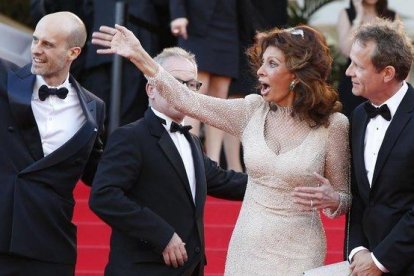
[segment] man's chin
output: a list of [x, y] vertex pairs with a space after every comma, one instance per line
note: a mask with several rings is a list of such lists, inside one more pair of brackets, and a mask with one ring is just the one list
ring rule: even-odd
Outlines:
[[37, 75], [42, 75], [44, 74], [44, 70], [41, 69], [37, 67], [34, 66], [36, 65], [32, 65], [31, 69], [31, 73]]
[[357, 89], [353, 89], [351, 90], [353, 95], [356, 96], [360, 96], [360, 91], [356, 90]]

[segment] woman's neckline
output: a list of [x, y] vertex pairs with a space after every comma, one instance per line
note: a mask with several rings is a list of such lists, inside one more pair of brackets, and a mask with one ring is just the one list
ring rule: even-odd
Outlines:
[[277, 111], [283, 114], [292, 114], [293, 110], [293, 106], [281, 106], [274, 103], [269, 103], [269, 106], [272, 111]]

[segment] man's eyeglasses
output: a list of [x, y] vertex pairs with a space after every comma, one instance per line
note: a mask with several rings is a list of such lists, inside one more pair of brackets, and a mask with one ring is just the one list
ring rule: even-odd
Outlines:
[[177, 80], [181, 83], [187, 86], [190, 90], [197, 91], [199, 90], [202, 85], [202, 83], [198, 81], [193, 79], [191, 80], [186, 81], [176, 78], [176, 80]]

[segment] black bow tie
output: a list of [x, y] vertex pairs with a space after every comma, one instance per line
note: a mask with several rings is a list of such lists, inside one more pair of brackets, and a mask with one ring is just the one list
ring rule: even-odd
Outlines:
[[42, 85], [39, 89], [39, 99], [42, 101], [44, 101], [47, 97], [51, 95], [55, 95], [61, 99], [65, 99], [68, 93], [68, 89], [64, 87], [58, 89], [56, 88], [49, 88], [48, 86], [44, 85]]
[[387, 105], [385, 104], [378, 108], [373, 106], [373, 105], [368, 102], [366, 102], [364, 106], [366, 112], [369, 118], [374, 118], [379, 115], [383, 117], [385, 120], [390, 121], [392, 117], [389, 109]]
[[175, 132], [179, 131], [182, 134], [188, 134], [190, 129], [193, 127], [190, 125], [184, 125], [184, 126], [175, 122], [172, 122], [170, 128], [170, 132], [174, 133]]

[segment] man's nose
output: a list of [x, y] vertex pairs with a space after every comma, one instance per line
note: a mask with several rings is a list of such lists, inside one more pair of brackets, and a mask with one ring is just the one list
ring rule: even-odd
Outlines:
[[39, 44], [40, 43], [37, 43], [33, 42], [31, 46], [31, 50], [32, 54], [37, 54], [41, 53], [41, 48]]
[[350, 64], [347, 68], [345, 72], [345, 75], [349, 77], [351, 77], [353, 75], [353, 71], [352, 64]]

